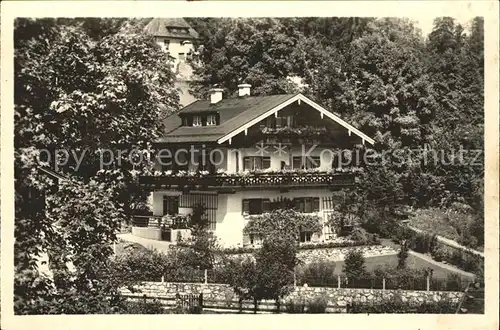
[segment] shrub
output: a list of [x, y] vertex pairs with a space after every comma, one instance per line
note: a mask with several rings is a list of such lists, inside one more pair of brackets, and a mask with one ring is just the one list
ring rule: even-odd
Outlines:
[[285, 310], [287, 313], [294, 314], [304, 313], [305, 311], [305, 302], [301, 299], [299, 300], [288, 300], [285, 304]]
[[447, 275], [446, 285], [446, 289], [449, 291], [460, 291], [464, 289], [466, 289], [465, 288], [464, 284], [460, 275], [455, 273], [453, 273]]
[[350, 239], [356, 242], [368, 242], [368, 238], [366, 230], [360, 227], [357, 226], [353, 228], [349, 236]]
[[124, 305], [125, 307], [121, 314], [164, 314], [165, 310], [163, 306], [160, 301], [155, 299], [153, 300], [141, 300], [139, 301], [127, 301]]
[[435, 246], [435, 242], [433, 237], [435, 237], [436, 236], [426, 233], [415, 233], [415, 234], [412, 240], [412, 249], [417, 252], [422, 253], [430, 253], [434, 247]]
[[431, 253], [432, 258], [437, 261], [440, 262], [446, 259], [448, 254], [446, 250], [447, 249], [445, 249], [441, 247], [436, 247]]
[[334, 274], [336, 266], [335, 262], [330, 261], [326, 260], [318, 260], [320, 261], [313, 262], [307, 265], [297, 268], [297, 281], [299, 285], [306, 283], [312, 286], [321, 286], [336, 285], [337, 281], [337, 275]]
[[373, 303], [354, 303], [348, 306], [348, 313], [416, 313], [439, 314], [450, 314], [455, 313], [457, 304], [449, 301], [445, 301], [420, 303], [418, 304], [399, 301], [388, 301]]
[[398, 268], [405, 268], [406, 266], [406, 264], [409, 253], [408, 254], [409, 249], [407, 243], [403, 243], [400, 247], [400, 251], [399, 251], [397, 256], [398, 258]]
[[361, 224], [362, 227], [369, 232], [377, 234], [384, 238], [390, 238], [394, 236], [399, 228], [399, 224], [398, 221], [389, 211], [377, 208], [370, 208], [365, 210], [363, 218], [364, 220]]
[[387, 267], [377, 267], [373, 272], [373, 276], [376, 278], [380, 278], [384, 277], [386, 280], [386, 289], [420, 290], [426, 290], [426, 270], [422, 269], [397, 268]]
[[344, 263], [344, 267], [343, 271], [347, 278], [351, 278], [362, 277], [366, 275], [365, 264], [365, 260], [363, 254], [360, 250], [354, 249], [349, 251], [345, 257]]
[[483, 271], [484, 267], [484, 261], [482, 257], [465, 251], [454, 249], [452, 253], [445, 252], [441, 255], [438, 255], [438, 257], [442, 257], [442, 260], [454, 265], [460, 269], [478, 274]]
[[328, 300], [326, 297], [322, 296], [323, 297], [317, 297], [307, 302], [307, 313], [313, 313], [311, 314], [320, 313], [325, 313], [328, 305]]
[[115, 256], [113, 260], [113, 265], [114, 275], [125, 285], [139, 281], [159, 281], [166, 272], [169, 267], [170, 262], [170, 258], [165, 254], [156, 250], [144, 249], [132, 249], [120, 255]]

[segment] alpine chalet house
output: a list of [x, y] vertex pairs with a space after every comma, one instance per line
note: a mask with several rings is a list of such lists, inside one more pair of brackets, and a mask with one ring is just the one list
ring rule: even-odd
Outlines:
[[[339, 190], [355, 183], [356, 166], [339, 158], [339, 150], [361, 150], [363, 145], [375, 143], [372, 139], [334, 114], [300, 93], [268, 96], [251, 96], [251, 85], [240, 84], [237, 98], [223, 98], [223, 89], [213, 88], [209, 100], [197, 100], [166, 119], [166, 133], [157, 143], [157, 170], [154, 174], [140, 178], [141, 184], [152, 191], [151, 202], [153, 216], [135, 220], [144, 227], [133, 227], [133, 233], [144, 237], [174, 241], [181, 236], [171, 222], [162, 227], [157, 225], [163, 221], [191, 213], [197, 206], [202, 205], [210, 226], [223, 245], [229, 247], [255, 245], [255, 238], [244, 234], [243, 229], [252, 216], [269, 211], [271, 202], [282, 199], [290, 201], [297, 211], [319, 215], [324, 222], [340, 197]], [[326, 225], [322, 234], [300, 233], [301, 242], [325, 242], [333, 236]]]

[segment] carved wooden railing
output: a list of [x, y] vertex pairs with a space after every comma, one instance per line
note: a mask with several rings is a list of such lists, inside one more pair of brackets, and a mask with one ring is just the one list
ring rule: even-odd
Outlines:
[[303, 186], [349, 186], [355, 184], [355, 176], [352, 174], [343, 174], [323, 173], [320, 172], [316, 173], [265, 173], [242, 175], [233, 175], [235, 176], [217, 174], [198, 176], [144, 176], [140, 178], [140, 183], [146, 185], [173, 187], [191, 187], [195, 186], [219, 188], [220, 187], [258, 187]]

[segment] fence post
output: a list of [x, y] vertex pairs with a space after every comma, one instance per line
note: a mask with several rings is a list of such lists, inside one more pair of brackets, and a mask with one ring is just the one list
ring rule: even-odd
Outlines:
[[427, 291], [430, 291], [430, 277], [431, 276], [427, 275], [426, 280], [426, 287]]
[[208, 271], [206, 268], [204, 271], [204, 284], [208, 284]]
[[386, 281], [384, 276], [382, 279], [382, 286], [383, 286], [382, 290], [385, 290], [386, 285]]
[[164, 275], [162, 275], [161, 279], [161, 283], [164, 283]]
[[342, 288], [341, 287], [341, 277], [339, 273], [337, 277], [338, 277], [338, 289]]

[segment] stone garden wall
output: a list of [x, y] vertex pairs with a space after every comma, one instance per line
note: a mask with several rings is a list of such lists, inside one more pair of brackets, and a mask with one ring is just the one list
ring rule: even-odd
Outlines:
[[[340, 289], [328, 287], [295, 287], [292, 293], [285, 297], [284, 301], [302, 299], [306, 301], [319, 297], [324, 297], [328, 300], [329, 310], [342, 309], [349, 303], [356, 302], [379, 302], [393, 299], [397, 296], [401, 297], [402, 301], [412, 303], [435, 302], [446, 300], [458, 302], [464, 293], [458, 292], [424, 291], [390, 290], [364, 289]], [[126, 295], [132, 295], [140, 297], [144, 295], [149, 297], [166, 298], [171, 298], [178, 294], [198, 294], [203, 293], [203, 300], [211, 304], [215, 304], [219, 306], [238, 306], [237, 297], [229, 285], [223, 284], [183, 283], [174, 283], [146, 282], [138, 288], [140, 292], [132, 293], [127, 289], [123, 289], [122, 293]], [[244, 304], [252, 305], [250, 302]]]

